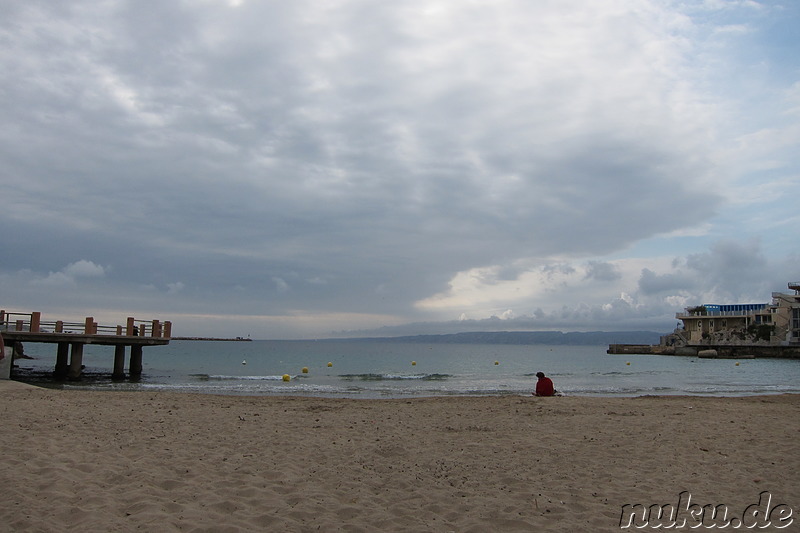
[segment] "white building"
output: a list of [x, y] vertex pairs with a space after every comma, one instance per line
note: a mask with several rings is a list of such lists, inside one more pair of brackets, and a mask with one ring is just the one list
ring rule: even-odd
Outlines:
[[675, 317], [683, 322], [683, 331], [678, 332], [687, 344], [693, 345], [710, 344], [744, 344], [789, 345], [800, 344], [800, 282], [789, 282], [788, 287], [793, 293], [772, 293], [772, 303], [740, 304], [707, 304], [687, 309], [682, 313], [677, 313]]

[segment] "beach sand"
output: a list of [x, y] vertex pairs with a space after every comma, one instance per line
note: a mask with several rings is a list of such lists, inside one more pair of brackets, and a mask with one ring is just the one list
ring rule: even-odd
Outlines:
[[96, 392], [49, 390], [6, 381], [0, 384], [2, 458], [0, 462], [0, 531], [475, 531], [618, 531], [624, 504], [676, 504], [684, 490], [698, 506], [725, 504], [730, 516], [739, 516], [767, 490], [772, 507], [792, 508], [794, 523], [782, 531], [798, 530], [800, 506], [800, 395], [727, 398], [673, 397], [607, 398], [581, 397], [459, 397], [377, 400], [220, 396], [156, 392]]

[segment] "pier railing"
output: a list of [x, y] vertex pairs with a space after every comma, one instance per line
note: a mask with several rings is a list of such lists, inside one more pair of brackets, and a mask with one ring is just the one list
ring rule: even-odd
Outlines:
[[170, 339], [172, 322], [155, 320], [146, 321], [128, 317], [125, 325], [101, 325], [96, 322], [93, 317], [86, 317], [84, 322], [48, 321], [42, 321], [40, 312], [22, 313], [0, 310], [0, 331], [13, 331], [20, 332], [69, 334], [130, 336], [162, 338]]
[[681, 318], [702, 317], [753, 317], [757, 315], [765, 315], [764, 310], [750, 310], [728, 311], [716, 311], [709, 310], [701, 312], [680, 312], [676, 313], [676, 318], [681, 319]]

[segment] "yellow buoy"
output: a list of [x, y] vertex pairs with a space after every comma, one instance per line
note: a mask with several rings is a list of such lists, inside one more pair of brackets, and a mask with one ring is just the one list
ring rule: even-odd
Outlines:
[[307, 373], [309, 372], [308, 367], [303, 367], [302, 369], [302, 373]]
[[741, 363], [737, 362], [736, 361], [735, 366], [740, 366], [740, 364]]
[[626, 362], [626, 365], [630, 366], [632, 364], [630, 362]]
[[332, 367], [333, 365], [333, 363], [332, 362], [328, 362], [327, 365], [328, 367]]
[[413, 366], [415, 366], [417, 364], [416, 361], [412, 361], [411, 364]]
[[289, 374], [284, 374], [282, 377], [283, 381], [286, 382], [290, 381], [291, 378]]
[[495, 365], [499, 365], [499, 361], [495, 361], [494, 364]]

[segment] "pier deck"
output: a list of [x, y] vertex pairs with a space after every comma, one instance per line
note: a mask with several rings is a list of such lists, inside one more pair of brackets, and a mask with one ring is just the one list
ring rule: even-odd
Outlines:
[[155, 320], [145, 322], [128, 316], [126, 326], [99, 326], [92, 317], [86, 317], [84, 323], [68, 323], [63, 321], [41, 322], [41, 313], [10, 313], [0, 309], [0, 334], [8, 347], [24, 342], [57, 344], [57, 354], [54, 373], [55, 379], [80, 380], [82, 372], [83, 345], [89, 344], [115, 346], [113, 378], [117, 380], [125, 379], [124, 367], [126, 347], [130, 352], [128, 375], [131, 379], [138, 379], [142, 372], [142, 354], [144, 346], [156, 346], [169, 344], [171, 332], [171, 322]]

